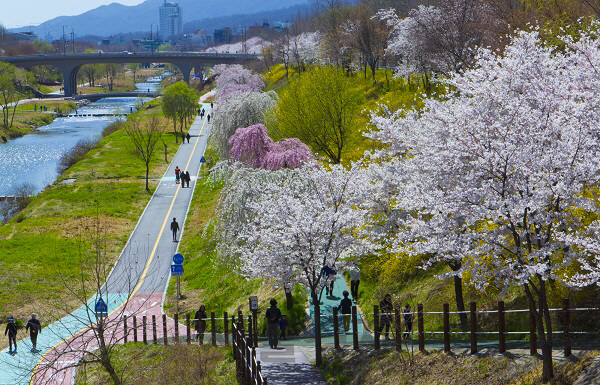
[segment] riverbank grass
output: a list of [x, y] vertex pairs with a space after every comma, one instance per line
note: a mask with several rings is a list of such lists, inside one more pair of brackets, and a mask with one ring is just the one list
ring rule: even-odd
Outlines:
[[[102, 140], [96, 148], [85, 155], [84, 159], [68, 169], [57, 181], [32, 199], [31, 203], [19, 215], [0, 227], [0, 241], [2, 245], [2, 257], [0, 261], [0, 276], [5, 288], [0, 295], [0, 323], [10, 315], [25, 321], [32, 312], [37, 313], [45, 325], [65, 315], [55, 309], [58, 302], [58, 309], [68, 308], [74, 310], [83, 304], [73, 296], [81, 290], [75, 284], [82, 276], [89, 281], [88, 272], [80, 270], [82, 265], [91, 255], [95, 223], [100, 223], [101, 253], [109, 260], [108, 272], [119, 255], [147, 203], [177, 150], [172, 134], [166, 133], [164, 139], [167, 149], [167, 158], [165, 163], [164, 149], [158, 148], [151, 163], [150, 176], [156, 179], [150, 182], [150, 194], [145, 189], [145, 166], [134, 154], [127, 136], [123, 130], [117, 130]], [[0, 344], [0, 348], [6, 346], [7, 341], [3, 339]]]

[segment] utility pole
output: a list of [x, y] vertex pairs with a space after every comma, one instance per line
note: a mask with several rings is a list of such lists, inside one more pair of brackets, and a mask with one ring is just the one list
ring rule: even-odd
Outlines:
[[74, 50], [74, 31], [72, 26], [71, 29], [71, 46], [73, 55], [75, 53]]
[[66, 55], [66, 47], [65, 43], [66, 45], [65, 36], [65, 26], [62, 27], [63, 31], [62, 39], [63, 43], [63, 55]]

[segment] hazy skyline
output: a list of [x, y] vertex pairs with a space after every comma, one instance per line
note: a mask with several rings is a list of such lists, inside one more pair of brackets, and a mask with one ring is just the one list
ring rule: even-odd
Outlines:
[[124, 5], [136, 5], [141, 3], [145, 0], [120, 0], [118, 1], [104, 0], [18, 0], [0, 0], [0, 23], [7, 28], [25, 27], [31, 25], [37, 25], [53, 18], [60, 16], [65, 16], [78, 15], [102, 5], [114, 3], [120, 3]]

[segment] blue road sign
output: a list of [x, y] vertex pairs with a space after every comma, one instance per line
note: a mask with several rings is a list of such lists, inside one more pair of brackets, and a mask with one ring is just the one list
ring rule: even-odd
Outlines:
[[206, 161], [207, 160], [203, 157], [205, 156], [202, 156], [200, 161], [201, 163], [205, 163]]
[[171, 275], [174, 276], [183, 276], [184, 270], [183, 265], [171, 265]]
[[184, 261], [184, 259], [183, 255], [179, 254], [175, 254], [173, 257], [173, 263], [177, 265], [181, 265]]
[[102, 298], [99, 298], [95, 305], [95, 312], [98, 313], [107, 313], [107, 305]]

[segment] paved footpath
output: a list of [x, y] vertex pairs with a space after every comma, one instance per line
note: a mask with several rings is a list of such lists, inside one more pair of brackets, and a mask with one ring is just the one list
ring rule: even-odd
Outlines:
[[[163, 297], [170, 278], [170, 268], [172, 257], [177, 252], [178, 242], [173, 242], [170, 227], [171, 219], [176, 218], [182, 230], [178, 238], [183, 235], [183, 228], [201, 165], [200, 161], [206, 148], [210, 127], [206, 119], [197, 117], [190, 129], [191, 141], [180, 146], [174, 159], [160, 182], [102, 290], [103, 296], [108, 306], [107, 328], [112, 341], [121, 341], [123, 336], [121, 314], [135, 314], [140, 318], [145, 315], [150, 320], [153, 314], [159, 320], [162, 316]], [[60, 320], [43, 329], [38, 339], [38, 353], [30, 353], [31, 345], [29, 338], [19, 341], [16, 356], [9, 355], [6, 348], [0, 354], [0, 384], [72, 384], [75, 370], [70, 369], [86, 352], [93, 351], [97, 346], [92, 334], [85, 329], [95, 317], [93, 310], [97, 297], [89, 299], [88, 303]], [[174, 170], [176, 166], [192, 175], [190, 188], [181, 188], [175, 181]], [[158, 323], [157, 338], [163, 337], [162, 322]], [[174, 326], [173, 320], [168, 320], [168, 334]], [[45, 371], [43, 362], [55, 361]], [[31, 379], [34, 369], [37, 374]], [[205, 108], [210, 109], [210, 103]]]

